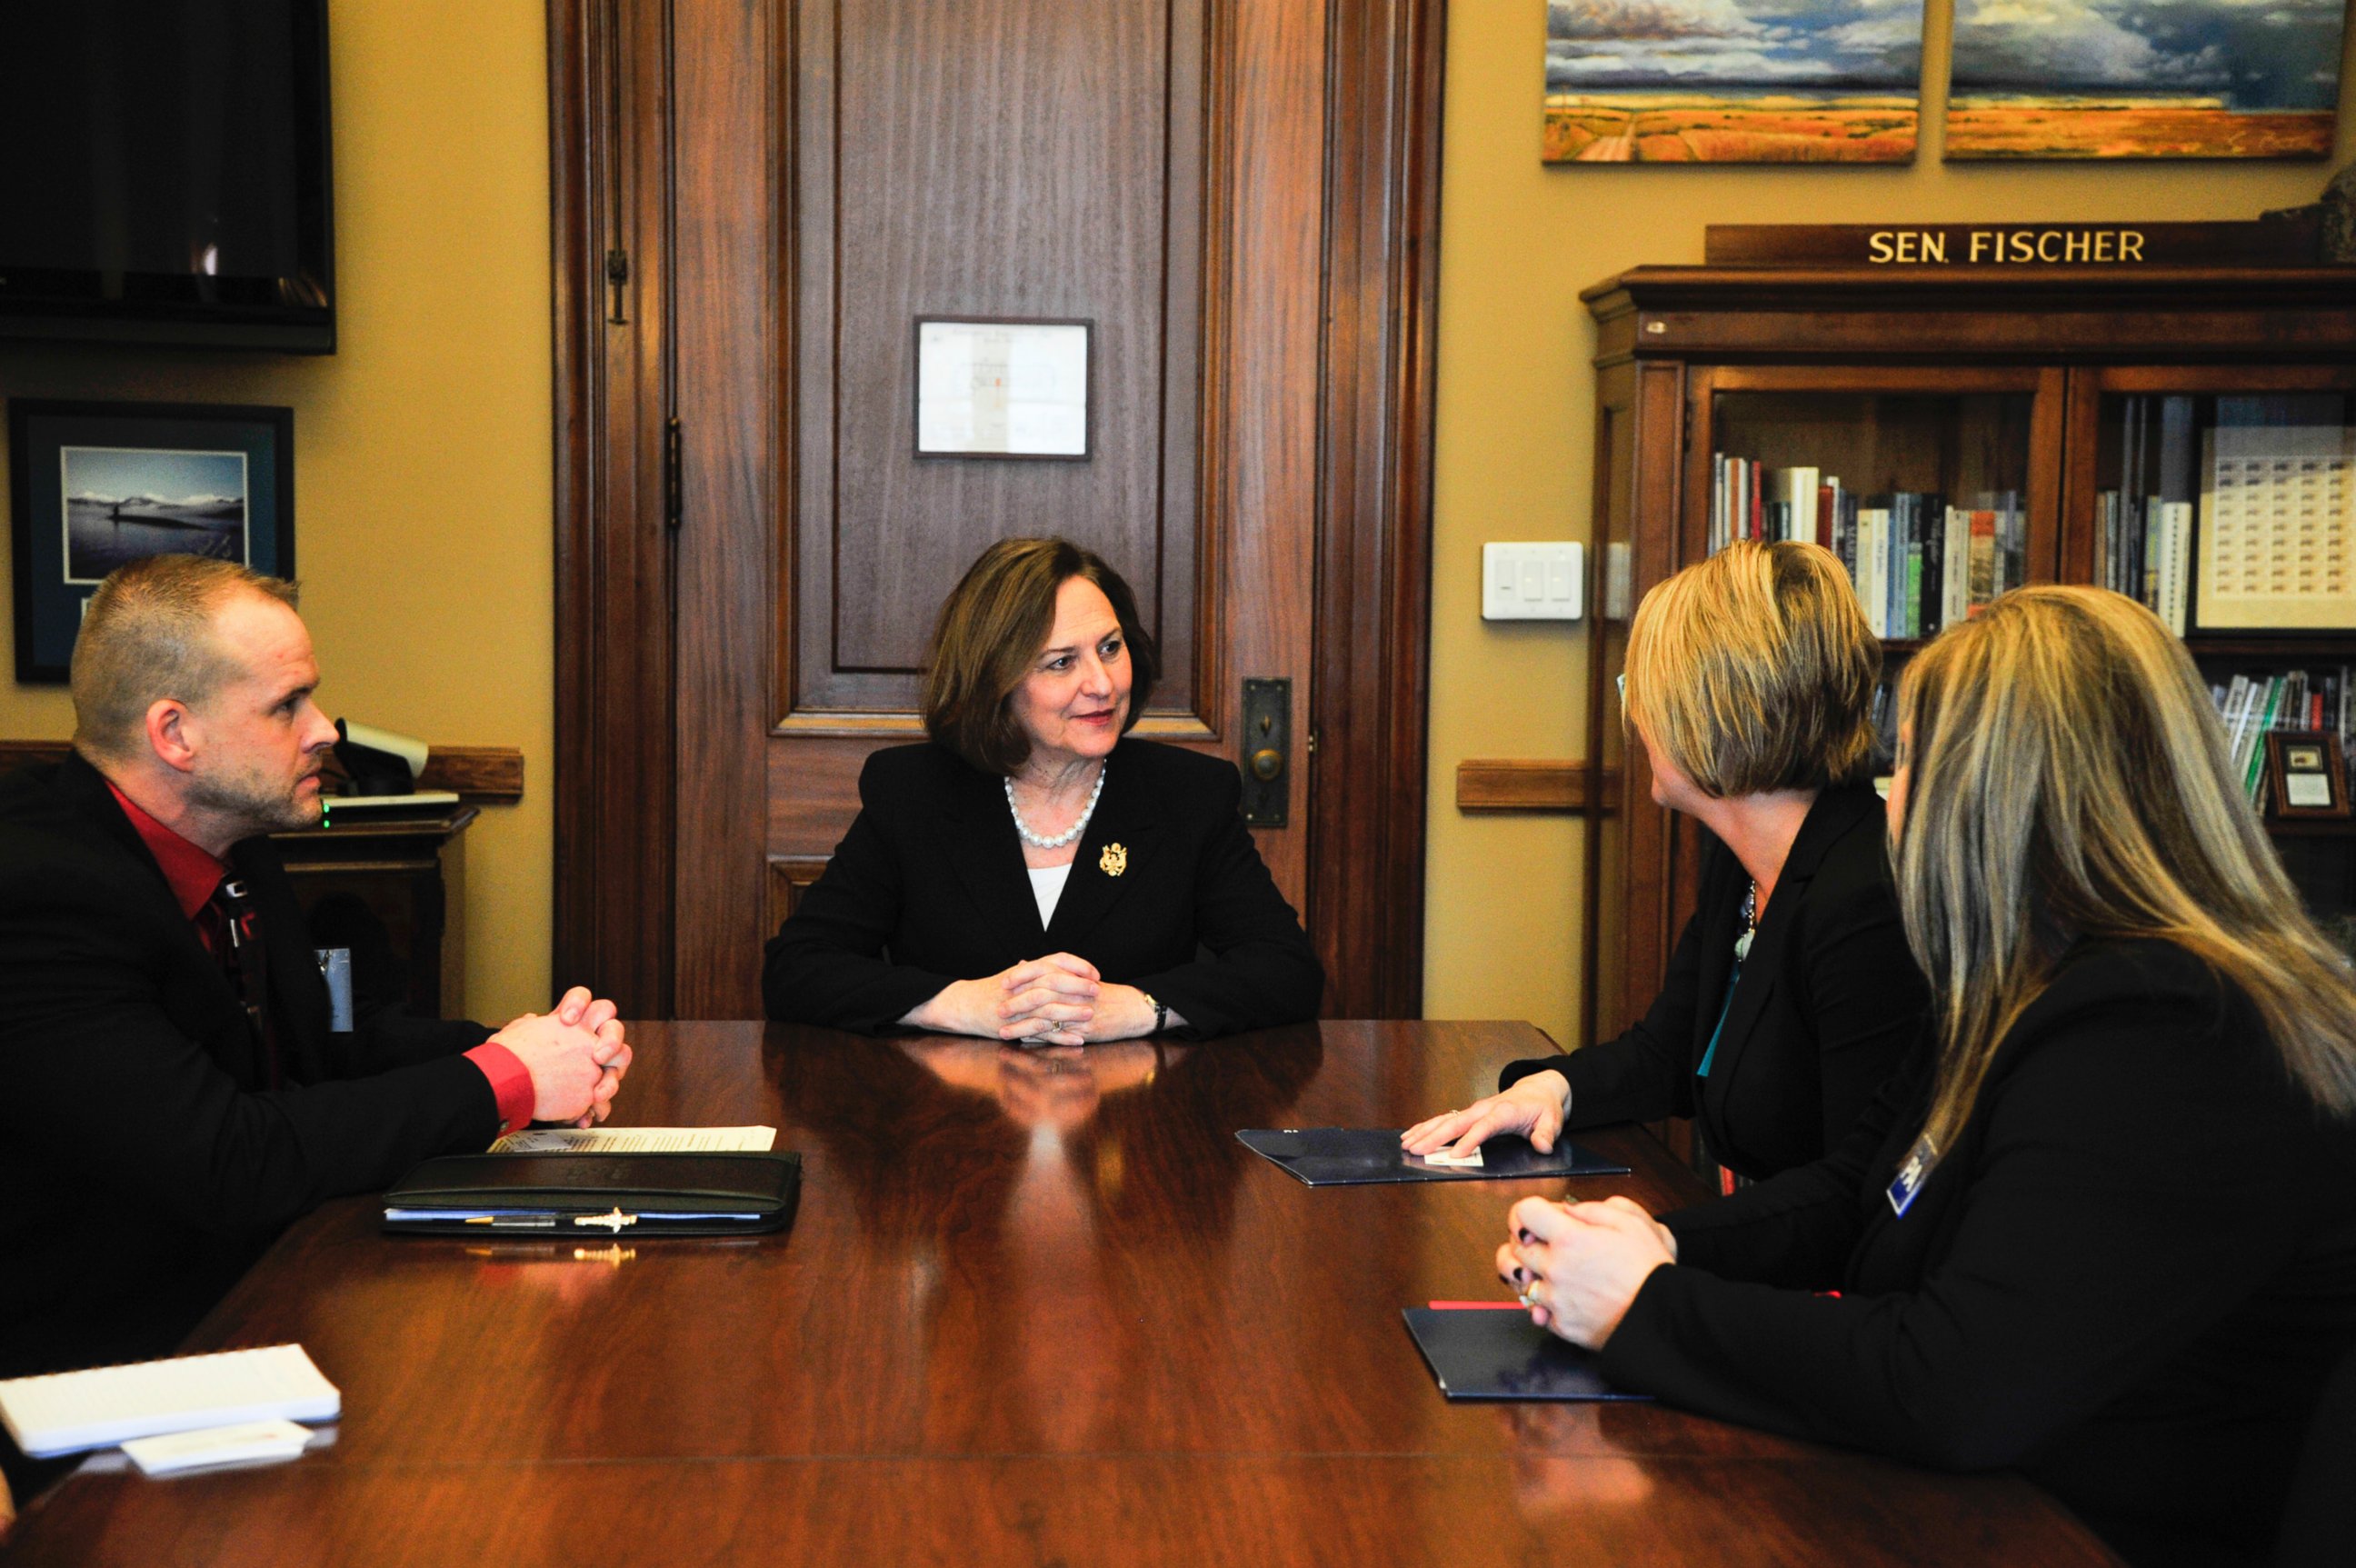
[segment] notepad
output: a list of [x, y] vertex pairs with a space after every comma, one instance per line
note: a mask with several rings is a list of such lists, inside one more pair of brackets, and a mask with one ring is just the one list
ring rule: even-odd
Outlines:
[[0, 1420], [24, 1454], [38, 1458], [114, 1445], [133, 1439], [276, 1418], [302, 1421], [333, 1420], [340, 1412], [339, 1391], [326, 1380], [300, 1345], [280, 1345], [0, 1381]]
[[767, 1126], [694, 1127], [558, 1128], [532, 1129], [509, 1134], [490, 1145], [491, 1154], [603, 1154], [765, 1151], [774, 1148], [777, 1129]]

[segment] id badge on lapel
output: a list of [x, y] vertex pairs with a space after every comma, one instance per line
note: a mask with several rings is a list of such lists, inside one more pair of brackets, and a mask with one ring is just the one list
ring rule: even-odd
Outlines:
[[1918, 1139], [1887, 1189], [1887, 1196], [1896, 1216], [1903, 1217], [1938, 1162], [1941, 1155], [1926, 1133]]

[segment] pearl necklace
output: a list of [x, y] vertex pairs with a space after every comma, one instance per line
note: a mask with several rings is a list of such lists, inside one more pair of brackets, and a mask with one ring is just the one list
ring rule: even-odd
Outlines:
[[1108, 768], [1100, 768], [1098, 779], [1084, 808], [1076, 821], [1063, 833], [1050, 837], [1034, 832], [1026, 822], [1015, 800], [1013, 780], [1011, 776], [1002, 782], [1007, 802], [1020, 838], [1026, 845], [1044, 850], [1057, 849], [1072, 843], [1081, 835], [1091, 819], [1102, 791]]

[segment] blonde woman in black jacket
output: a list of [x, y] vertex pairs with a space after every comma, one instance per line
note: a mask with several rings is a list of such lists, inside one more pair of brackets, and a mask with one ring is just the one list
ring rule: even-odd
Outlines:
[[2265, 1556], [2317, 1390], [2356, 1331], [2356, 994], [2346, 961], [2317, 935], [2229, 767], [2222, 731], [2185, 649], [2140, 605], [2101, 589], [2019, 590], [1917, 656], [1901, 685], [1901, 753], [1890, 809], [1905, 926], [1936, 995], [1936, 1059], [1889, 1089], [1853, 1137], [1828, 1159], [1656, 1223], [1632, 1203], [1515, 1205], [1497, 1264], [1547, 1327], [1601, 1352], [1612, 1380], [1708, 1414], [1951, 1469], [2017, 1468], [2044, 1485], [2136, 1564], [2255, 1563]]
[[1618, 1037], [1568, 1055], [1514, 1062], [1502, 1070], [1498, 1094], [1408, 1128], [1401, 1142], [1409, 1154], [1465, 1153], [1500, 1132], [1524, 1134], [1547, 1151], [1561, 1129], [1677, 1115], [1696, 1118], [1716, 1162], [1745, 1176], [1761, 1177], [1818, 1159], [1843, 1138], [1921, 1035], [1928, 994], [1908, 952], [1888, 863], [1883, 806], [1872, 785], [1874, 735], [1869, 714], [1880, 654], [1837, 559], [1815, 544], [1739, 542], [1655, 586], [1640, 606], [1629, 636], [1624, 718], [1647, 756], [1654, 800], [1708, 828], [1697, 903], [1645, 1016]]

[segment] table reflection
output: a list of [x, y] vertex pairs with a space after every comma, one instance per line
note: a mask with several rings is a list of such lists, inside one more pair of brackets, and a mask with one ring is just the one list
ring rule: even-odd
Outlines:
[[979, 1373], [990, 1387], [982, 1410], [937, 1410], [926, 1425], [973, 1424], [995, 1442], [1073, 1453], [1117, 1437], [1126, 1394], [1169, 1354], [1161, 1276], [1191, 1269], [1225, 1243], [1233, 1226], [1236, 1187], [1249, 1153], [1233, 1139], [1236, 1129], [1276, 1122], [1316, 1073], [1323, 1058], [1319, 1031], [1307, 1026], [1231, 1047], [1144, 1041], [1026, 1050], [978, 1039], [830, 1040], [782, 1054], [776, 1064], [795, 1144], [821, 1151], [820, 1178], [840, 1182], [879, 1259], [898, 1273], [910, 1330], [902, 1342], [931, 1367]]

